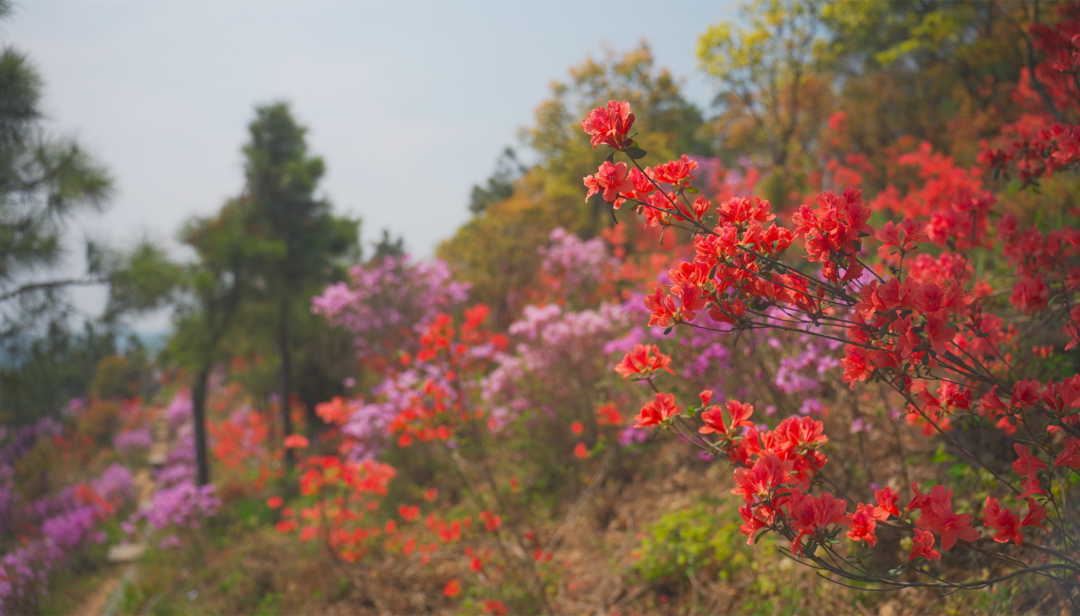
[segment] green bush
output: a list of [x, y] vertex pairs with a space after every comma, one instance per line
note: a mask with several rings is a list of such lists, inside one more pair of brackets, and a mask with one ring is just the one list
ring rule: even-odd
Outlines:
[[645, 535], [637, 551], [639, 558], [635, 569], [649, 582], [679, 582], [703, 572], [711, 576], [715, 575], [725, 579], [736, 570], [747, 563], [748, 554], [745, 536], [740, 532], [738, 522], [732, 521], [732, 516], [705, 503], [700, 503], [695, 506], [665, 514], [658, 522], [646, 528]]

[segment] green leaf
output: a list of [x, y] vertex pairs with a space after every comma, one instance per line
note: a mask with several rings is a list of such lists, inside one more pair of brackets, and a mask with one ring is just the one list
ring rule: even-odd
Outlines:
[[647, 152], [640, 148], [635, 146], [631, 146], [624, 151], [632, 160], [638, 160], [646, 156]]
[[668, 335], [672, 330], [674, 326], [675, 325], [670, 325], [672, 326], [668, 326], [664, 331], [664, 335]]
[[614, 159], [615, 153], [615, 151], [610, 152], [606, 158], [605, 157], [606, 162], [612, 163]]
[[692, 194], [696, 194], [699, 192], [697, 188], [693, 186], [690, 186], [686, 188], [686, 192], [688, 192]]

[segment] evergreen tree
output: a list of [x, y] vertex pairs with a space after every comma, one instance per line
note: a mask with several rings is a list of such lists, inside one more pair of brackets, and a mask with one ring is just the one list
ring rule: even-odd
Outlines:
[[198, 484], [202, 485], [209, 482], [206, 429], [206, 405], [209, 377], [215, 362], [223, 358], [223, 342], [234, 326], [245, 299], [250, 298], [253, 288], [253, 264], [273, 251], [275, 247], [246, 233], [246, 201], [242, 198], [229, 201], [214, 218], [194, 218], [186, 224], [181, 234], [182, 241], [196, 251], [199, 260], [187, 266], [180, 278], [186, 299], [178, 304], [174, 317], [175, 331], [170, 343], [170, 351], [175, 359], [193, 374], [191, 393], [195, 434]]
[[474, 215], [481, 215], [491, 205], [508, 199], [513, 193], [513, 183], [521, 178], [527, 170], [518, 160], [516, 153], [511, 147], [506, 147], [496, 162], [496, 169], [487, 181], [486, 186], [474, 185], [471, 194], [469, 209]]
[[407, 252], [404, 244], [404, 240], [402, 236], [392, 237], [388, 229], [383, 229], [381, 239], [377, 242], [373, 243], [374, 253], [371, 260], [378, 260], [385, 257], [400, 257], [405, 256]]
[[[277, 103], [256, 108], [256, 118], [249, 126], [251, 140], [245, 147], [246, 194], [250, 204], [250, 230], [259, 237], [276, 245], [278, 250], [265, 253], [258, 263], [258, 273], [266, 288], [265, 298], [273, 321], [270, 325], [280, 363], [279, 397], [281, 402], [283, 425], [286, 435], [293, 431], [289, 408], [290, 399], [298, 388], [295, 380], [301, 373], [311, 379], [318, 362], [308, 362], [301, 371], [295, 356], [314, 342], [310, 298], [342, 274], [339, 262], [346, 256], [358, 256], [359, 221], [332, 215], [330, 202], [316, 196], [316, 188], [325, 171], [323, 160], [308, 154], [304, 128], [295, 122], [287, 104]], [[307, 408], [309, 428], [318, 424], [312, 403]], [[303, 387], [307, 390], [323, 391], [324, 387]]]
[[[82, 276], [56, 276], [55, 271], [64, 258], [63, 233], [75, 215], [85, 211], [101, 211], [112, 193], [112, 182], [104, 168], [93, 160], [75, 140], [49, 135], [45, 129], [41, 109], [42, 79], [24, 54], [6, 46], [0, 53], [0, 342], [11, 352], [10, 345], [40, 331], [32, 328], [50, 320], [62, 319], [68, 307], [60, 292], [71, 285], [101, 283], [107, 278], [101, 252], [91, 244], [87, 245], [88, 270]], [[10, 13], [10, 2], [0, 0], [0, 18]]]
[[[92, 159], [73, 138], [54, 136], [47, 131], [41, 106], [43, 81], [27, 57], [9, 46], [0, 51], [0, 418], [5, 422], [27, 422], [59, 411], [68, 398], [86, 395], [99, 360], [116, 352], [116, 321], [124, 314], [155, 308], [167, 301], [172, 284], [164, 251], [144, 241], [126, 255], [88, 241], [85, 246], [85, 271], [75, 275], [63, 270], [68, 250], [65, 238], [76, 215], [103, 210], [112, 194], [112, 180], [104, 167]], [[83, 335], [71, 331], [71, 316], [77, 314], [64, 292], [75, 285], [108, 285], [110, 294], [108, 308], [99, 323], [85, 322]], [[10, 13], [11, 3], [0, 0], [0, 19]]]

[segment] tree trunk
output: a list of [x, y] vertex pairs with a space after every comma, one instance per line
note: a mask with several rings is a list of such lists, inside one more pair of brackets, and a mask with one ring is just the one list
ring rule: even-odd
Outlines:
[[[286, 303], [280, 304], [278, 339], [279, 351], [281, 359], [280, 405], [283, 422], [283, 430], [285, 438], [293, 433], [293, 429], [290, 411], [290, 400], [292, 391], [291, 382], [291, 356], [289, 347], [288, 316], [288, 308]], [[286, 449], [285, 455], [286, 465], [291, 466], [294, 461], [291, 449]]]
[[307, 435], [312, 438], [322, 431], [323, 424], [316, 411], [318, 401], [314, 398], [309, 396], [304, 399], [305, 415], [307, 422]]
[[192, 388], [192, 404], [194, 424], [197, 470], [197, 482], [199, 486], [206, 485], [210, 482], [210, 478], [207, 451], [206, 416], [205, 408], [206, 404], [208, 381], [211, 369], [211, 364], [207, 363], [199, 370]]

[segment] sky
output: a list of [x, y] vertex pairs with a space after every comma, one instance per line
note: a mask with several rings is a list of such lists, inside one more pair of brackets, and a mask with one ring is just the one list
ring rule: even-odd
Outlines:
[[[75, 136], [112, 174], [118, 192], [106, 214], [81, 220], [79, 234], [123, 246], [148, 236], [184, 256], [174, 238], [184, 221], [193, 215], [211, 215], [243, 186], [241, 149], [256, 105], [285, 100], [308, 131], [309, 152], [323, 157], [328, 170], [320, 189], [339, 213], [362, 218], [366, 248], [386, 229], [403, 238], [410, 252], [425, 259], [469, 217], [467, 205], [472, 186], [485, 181], [505, 145], [519, 147], [518, 131], [532, 122], [534, 108], [550, 96], [550, 82], [568, 78], [568, 69], [588, 57], [602, 58], [604, 46], [626, 52], [647, 39], [658, 64], [685, 78], [685, 94], [704, 108], [712, 97], [711, 85], [696, 71], [696, 38], [712, 23], [733, 18], [736, 6], [729, 2], [456, 2], [266, 1], [16, 0], [13, 16], [0, 24], [0, 40], [26, 53], [44, 78], [44, 106], [53, 133]], [[104, 293], [83, 290], [75, 300], [90, 312]], [[143, 329], [165, 327], [168, 315], [157, 315], [136, 324]]]

